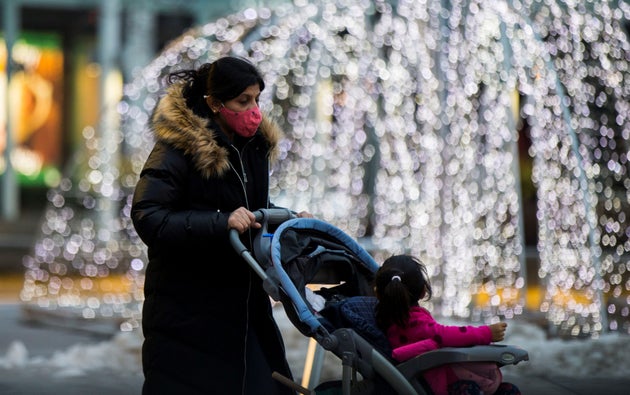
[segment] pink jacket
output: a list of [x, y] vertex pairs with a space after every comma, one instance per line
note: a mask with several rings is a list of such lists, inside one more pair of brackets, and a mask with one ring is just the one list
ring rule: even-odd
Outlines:
[[[387, 331], [387, 336], [393, 350], [392, 357], [396, 360], [401, 362], [428, 351], [444, 347], [458, 347], [491, 344], [492, 336], [489, 326], [448, 326], [437, 323], [428, 310], [418, 306], [413, 306], [410, 311], [409, 321], [407, 327], [403, 328], [393, 324]], [[448, 385], [458, 379], [450, 366], [446, 365], [426, 372], [424, 376], [435, 394], [446, 394]]]

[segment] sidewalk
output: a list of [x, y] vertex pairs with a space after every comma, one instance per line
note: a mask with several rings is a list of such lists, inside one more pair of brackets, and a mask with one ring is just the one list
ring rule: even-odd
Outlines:
[[[65, 327], [37, 324], [25, 320], [18, 296], [23, 279], [23, 270], [21, 258], [32, 244], [32, 234], [38, 220], [36, 215], [31, 215], [27, 220], [9, 224], [0, 223], [0, 308], [0, 395], [85, 395], [132, 395], [141, 393], [142, 379], [139, 357], [139, 349], [129, 353], [139, 358], [129, 369], [112, 364], [101, 364], [109, 368], [94, 369], [82, 368], [95, 364], [89, 359], [100, 358], [104, 355], [112, 354], [119, 350], [106, 350], [97, 356], [83, 355], [84, 366], [75, 369], [75, 362], [66, 365], [45, 363], [80, 345], [107, 345], [112, 339], [111, 332], [73, 329], [70, 324]], [[567, 376], [540, 377], [533, 375], [523, 376], [519, 366], [508, 366], [503, 369], [504, 379], [515, 384], [527, 395], [630, 395], [630, 378], [608, 377], [572, 377], [570, 368], [566, 368]], [[287, 354], [295, 376], [301, 378], [308, 340], [298, 333], [287, 320], [278, 315], [278, 321], [284, 334]], [[7, 367], [4, 363], [10, 348], [13, 353], [26, 353], [20, 357], [31, 362], [20, 367]], [[530, 364], [540, 363], [530, 351]], [[328, 365], [334, 367], [338, 366], [334, 356], [330, 356], [331, 361]], [[630, 353], [630, 340], [626, 352]], [[24, 348], [15, 347], [16, 342]], [[38, 364], [32, 362], [44, 361]], [[580, 362], [573, 360], [573, 364]]]
[[[141, 393], [142, 379], [139, 370], [127, 372], [120, 370], [100, 370], [96, 373], [85, 373], [90, 370], [60, 369], [45, 363], [14, 367], [4, 367], [2, 361], [12, 345], [13, 360], [27, 359], [31, 361], [44, 361], [79, 344], [84, 345], [97, 344], [109, 340], [109, 335], [58, 327], [52, 327], [25, 322], [22, 317], [20, 307], [17, 303], [0, 304], [0, 395], [86, 395], [128, 395]], [[26, 348], [16, 347], [16, 340]]]
[[[18, 340], [22, 342], [28, 352], [28, 360], [38, 359], [45, 360], [78, 344], [89, 345], [96, 345], [111, 339], [108, 335], [57, 327], [30, 324], [24, 321], [19, 303], [5, 301], [0, 307], [0, 395], [51, 395], [55, 394], [76, 395], [132, 395], [141, 393], [142, 379], [139, 364], [126, 371], [122, 369], [104, 369], [92, 370], [51, 368], [50, 364], [13, 368], [2, 367], [2, 360], [11, 344]], [[525, 377], [511, 374], [511, 369], [517, 370], [518, 366], [504, 368], [504, 379], [518, 385], [523, 394], [538, 395], [626, 395], [630, 393], [630, 377], [623, 379], [618, 378], [556, 377], [552, 379], [536, 377]], [[301, 365], [293, 363], [294, 373], [297, 377], [302, 372]], [[293, 339], [286, 339], [287, 345], [296, 343]], [[305, 356], [304, 350], [291, 355]], [[286, 328], [285, 323], [279, 322], [280, 326]], [[536, 363], [532, 361], [523, 363]]]

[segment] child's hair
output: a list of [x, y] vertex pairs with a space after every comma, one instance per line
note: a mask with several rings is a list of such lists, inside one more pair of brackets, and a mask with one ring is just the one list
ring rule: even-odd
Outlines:
[[378, 303], [376, 307], [376, 320], [378, 327], [385, 331], [393, 324], [403, 327], [407, 325], [410, 307], [418, 305], [418, 301], [425, 298], [430, 299], [432, 295], [432, 291], [425, 266], [417, 259], [408, 255], [394, 255], [385, 260], [383, 264], [376, 273], [374, 281], [376, 295], [378, 299]]

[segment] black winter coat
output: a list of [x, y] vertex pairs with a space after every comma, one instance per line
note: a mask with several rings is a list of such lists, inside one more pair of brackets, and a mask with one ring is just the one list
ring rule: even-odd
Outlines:
[[[264, 387], [273, 370], [292, 377], [284, 354], [284, 345], [271, 311], [269, 298], [262, 289], [260, 280], [243, 259], [236, 254], [229, 242], [227, 224], [229, 214], [242, 205], [252, 211], [269, 206], [269, 167], [276, 154], [280, 132], [276, 124], [264, 118], [256, 135], [250, 139], [237, 138], [233, 144], [207, 119], [195, 115], [185, 104], [181, 85], [175, 84], [170, 87], [155, 109], [150, 122], [157, 141], [143, 168], [134, 194], [131, 215], [136, 231], [147, 246], [149, 261], [146, 270], [142, 324], [145, 339], [143, 346], [144, 394], [264, 394], [273, 390]], [[245, 377], [252, 381], [258, 373], [265, 379], [243, 392]], [[247, 246], [252, 235], [246, 234], [242, 236]], [[281, 386], [285, 393], [294, 393]]]

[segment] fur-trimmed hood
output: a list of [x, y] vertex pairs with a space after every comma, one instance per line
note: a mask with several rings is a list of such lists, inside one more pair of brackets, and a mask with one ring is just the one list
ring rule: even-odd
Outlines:
[[[175, 83], [168, 88], [165, 95], [159, 101], [151, 117], [150, 125], [153, 131], [156, 140], [164, 142], [177, 148], [193, 158], [195, 168], [199, 170], [205, 178], [219, 176], [229, 169], [229, 156], [227, 147], [218, 141], [214, 133], [221, 133], [208, 128], [208, 119], [196, 115], [186, 104], [186, 100], [183, 95], [184, 83]], [[264, 138], [269, 147], [269, 159], [272, 164], [277, 159], [279, 142], [282, 132], [277, 124], [264, 115], [255, 138]]]

